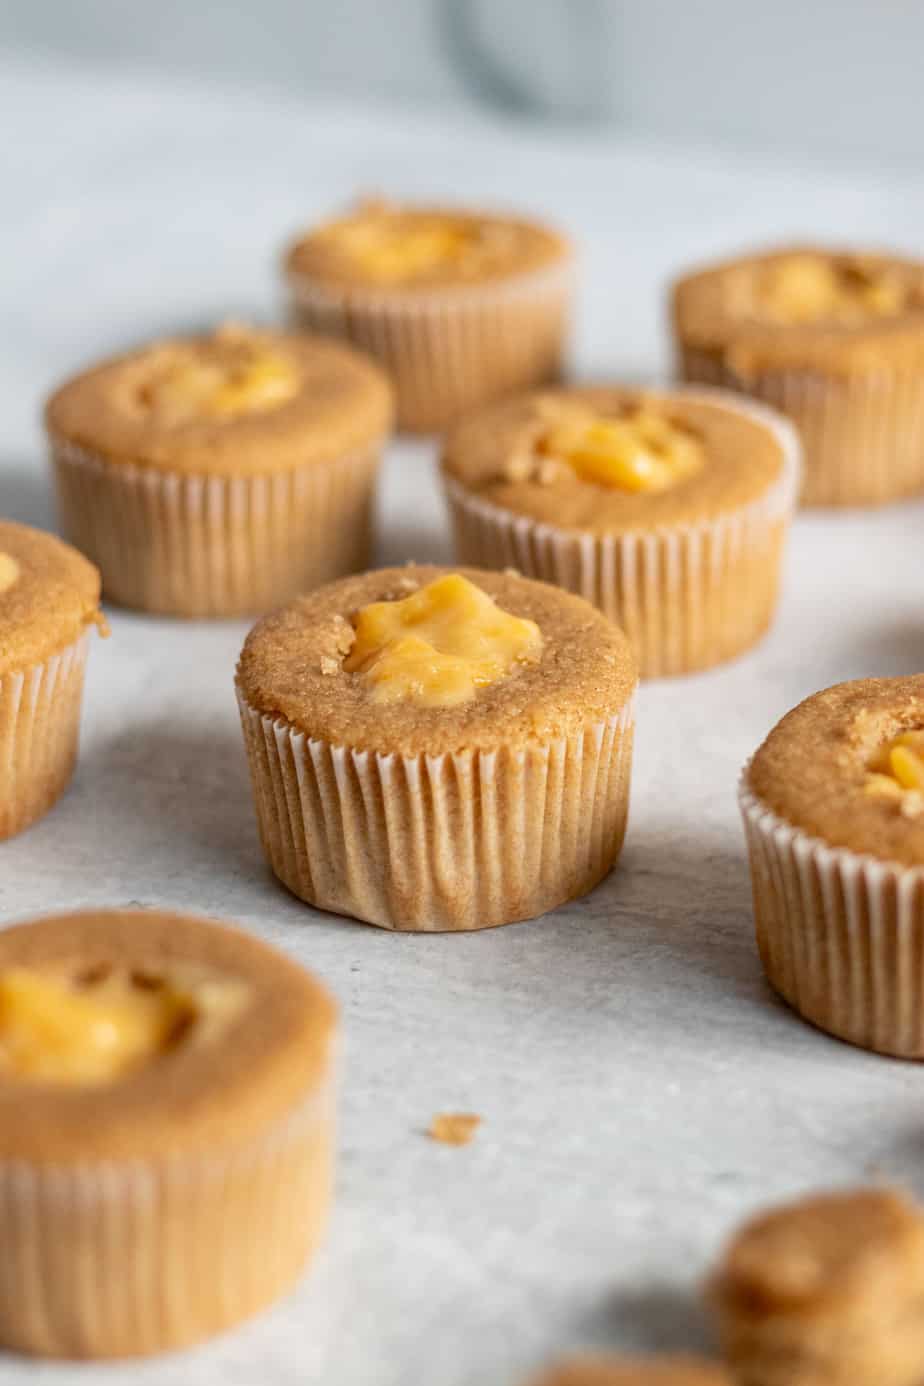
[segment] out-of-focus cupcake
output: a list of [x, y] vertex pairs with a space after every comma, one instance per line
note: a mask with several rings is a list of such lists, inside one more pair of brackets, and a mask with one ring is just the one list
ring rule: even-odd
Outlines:
[[727, 261], [683, 276], [673, 287], [673, 320], [679, 374], [686, 380], [736, 389], [781, 410], [799, 427], [806, 453], [802, 500], [806, 505], [874, 505], [924, 490], [924, 261], [883, 254], [792, 247]]
[[228, 326], [206, 336], [166, 341], [103, 363], [65, 383], [49, 400], [45, 415], [65, 535], [100, 566], [105, 596], [123, 605], [157, 613], [188, 617], [222, 617], [261, 612], [314, 585], [364, 566], [368, 555], [375, 484], [381, 451], [393, 418], [390, 387], [375, 365], [345, 347], [304, 336]]
[[77, 756], [85, 666], [91, 626], [105, 627], [99, 610], [100, 574], [81, 554], [51, 535], [17, 524], [0, 520], [0, 840], [16, 834], [45, 813], [55, 803], [71, 779]]
[[399, 425], [411, 431], [438, 431], [473, 407], [560, 376], [570, 318], [573, 283], [573, 253], [569, 242], [557, 232], [524, 217], [448, 208], [372, 202], [306, 233], [290, 247], [283, 262], [295, 323], [319, 332], [345, 338], [377, 358], [391, 376], [397, 392]]

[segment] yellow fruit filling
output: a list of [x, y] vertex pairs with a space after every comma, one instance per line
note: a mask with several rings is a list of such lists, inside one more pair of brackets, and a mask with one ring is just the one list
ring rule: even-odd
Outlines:
[[605, 486], [632, 492], [662, 492], [698, 471], [706, 461], [702, 444], [691, 432], [646, 405], [620, 416], [607, 417], [588, 410], [568, 410], [538, 441], [537, 450], [542, 456], [566, 463], [580, 478]]
[[17, 581], [20, 571], [20, 567], [17, 561], [9, 555], [0, 550], [0, 593], [6, 591]]
[[888, 316], [900, 313], [907, 304], [907, 287], [895, 272], [886, 267], [876, 267], [859, 260], [831, 260], [809, 255], [793, 255], [773, 264], [764, 270], [759, 291], [760, 306], [767, 316], [785, 323], [813, 323], [828, 320], [839, 323], [856, 323], [866, 318]]
[[898, 798], [909, 792], [924, 792], [924, 731], [909, 731], [901, 734], [883, 746], [870, 763], [867, 779], [867, 791], [872, 794], [881, 794]]
[[489, 596], [462, 575], [451, 574], [436, 579], [404, 599], [374, 603], [359, 610], [354, 619], [356, 639], [343, 667], [370, 681], [375, 699], [384, 703], [408, 700], [424, 706], [449, 707], [470, 700], [478, 690], [508, 675], [516, 666], [538, 659], [543, 639], [536, 623], [506, 613]]
[[141, 404], [162, 422], [172, 426], [198, 419], [221, 419], [272, 409], [292, 398], [299, 389], [298, 373], [291, 362], [243, 333], [228, 331], [215, 335], [206, 350], [178, 346], [170, 350], [140, 389]]
[[449, 265], [457, 266], [462, 260], [474, 264], [482, 245], [482, 235], [476, 224], [441, 216], [382, 211], [363, 214], [333, 224], [323, 233], [338, 251], [354, 262], [368, 278], [389, 282], [412, 279]]
[[161, 978], [113, 970], [82, 980], [17, 966], [0, 973], [0, 1074], [33, 1081], [91, 1085], [111, 1082], [157, 1058], [173, 1046], [202, 1015], [207, 995]]

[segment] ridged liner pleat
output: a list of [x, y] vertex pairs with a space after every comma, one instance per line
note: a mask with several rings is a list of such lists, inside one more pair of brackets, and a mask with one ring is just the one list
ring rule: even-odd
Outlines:
[[924, 1058], [924, 868], [907, 867], [829, 846], [784, 821], [757, 798], [742, 779], [739, 796], [750, 858], [758, 948], [769, 982], [791, 1006], [814, 1025], [863, 1048], [905, 1058]]
[[718, 354], [694, 348], [680, 348], [680, 371], [683, 379], [723, 387], [757, 399], [786, 415], [800, 429], [805, 459], [801, 497], [802, 505], [842, 507], [879, 505], [924, 490], [924, 371], [882, 368], [859, 375], [837, 378], [799, 369], [765, 371], [743, 377], [730, 368]]
[[100, 567], [105, 595], [119, 604], [156, 613], [186, 617], [228, 617], [262, 612], [326, 581], [365, 568], [371, 545], [373, 499], [379, 460], [377, 450], [274, 474], [225, 478], [188, 475], [105, 461], [61, 440], [51, 440], [62, 529], [68, 539]]
[[[609, 535], [568, 530], [515, 513], [484, 499], [444, 474], [443, 482], [452, 515], [456, 557], [465, 564], [496, 569], [512, 567], [526, 575], [558, 585], [587, 598], [625, 631], [635, 650], [643, 679], [702, 670], [729, 659], [753, 645], [769, 627], [776, 606], [783, 549], [798, 486], [800, 450], [794, 430], [783, 420], [756, 406], [745, 405], [743, 410], [772, 430], [783, 448], [784, 466], [778, 482], [756, 501], [709, 520], [646, 532]], [[690, 397], [712, 398], [711, 392], [689, 391]]]
[[311, 904], [391, 929], [430, 931], [477, 929], [537, 916], [590, 890], [611, 868], [621, 849], [627, 821], [633, 726], [633, 706], [571, 738], [506, 750], [409, 757], [352, 751], [307, 737], [281, 719], [262, 715], [237, 690], [262, 843], [272, 870], [291, 891]]
[[465, 287], [439, 295], [385, 295], [353, 288], [341, 290], [294, 274], [288, 280], [294, 321], [302, 328], [349, 341], [377, 359], [389, 373], [396, 387], [399, 426], [410, 431], [426, 432], [441, 429], [467, 411], [512, 392], [559, 378], [569, 324], [574, 277], [573, 265], [566, 263], [506, 283]]
[[71, 1358], [137, 1356], [184, 1346], [220, 1331], [269, 1304], [293, 1283], [322, 1236], [330, 1199], [333, 1159], [333, 1085], [330, 1081], [288, 1117], [246, 1144], [188, 1156], [173, 1155], [159, 1160], [66, 1165], [0, 1161], [0, 1224], [3, 1228], [3, 1254], [0, 1258], [0, 1342], [4, 1347], [36, 1355]]
[[20, 672], [0, 674], [0, 840], [13, 836], [44, 814], [61, 796], [72, 776], [78, 753], [80, 717], [89, 634], [85, 633], [78, 641], [42, 663]]

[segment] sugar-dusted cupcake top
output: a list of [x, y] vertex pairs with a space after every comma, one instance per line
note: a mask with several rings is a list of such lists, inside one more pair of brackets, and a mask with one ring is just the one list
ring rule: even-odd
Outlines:
[[0, 519], [0, 675], [26, 669], [45, 660], [74, 643], [88, 625], [103, 622], [99, 611], [100, 574], [79, 552], [50, 534]]
[[597, 533], [624, 533], [710, 518], [759, 499], [796, 467], [798, 446], [791, 428], [768, 411], [713, 390], [642, 391], [625, 387], [584, 387], [540, 391], [495, 405], [465, 419], [448, 436], [441, 461], [445, 476], [485, 501], [540, 522]]
[[377, 445], [392, 425], [392, 392], [383, 373], [363, 355], [328, 340], [227, 324], [208, 335], [159, 342], [94, 367], [61, 386], [48, 401], [45, 420], [53, 441], [69, 444], [107, 460], [177, 472], [227, 476], [272, 473], [326, 461]]
[[388, 292], [454, 287], [503, 280], [558, 264], [571, 257], [570, 243], [558, 232], [526, 218], [445, 207], [417, 206], [370, 200], [343, 216], [320, 225], [297, 240], [286, 253], [285, 268], [288, 275]]
[[515, 574], [410, 566], [371, 572], [327, 585], [263, 620], [248, 635], [238, 667], [238, 689], [249, 704], [268, 716], [281, 717], [308, 736], [353, 749], [410, 755], [516, 746], [563, 737], [618, 713], [631, 697], [636, 681], [635, 660], [622, 633], [582, 599]]
[[865, 679], [839, 684], [810, 697], [780, 720], [753, 758], [746, 779], [753, 793], [782, 819], [830, 845], [913, 866], [924, 866], [924, 674], [895, 678]]
[[329, 1062], [337, 1010], [320, 983], [279, 953], [247, 935], [211, 921], [156, 911], [99, 911], [49, 917], [0, 932], [0, 1158], [66, 1163], [212, 1148], [229, 1140], [237, 1142], [311, 1096]]
[[773, 366], [791, 365], [832, 369], [866, 368], [885, 357], [924, 359], [924, 261], [880, 253], [792, 246], [724, 262], [695, 271], [676, 281], [673, 291], [673, 312], [678, 334], [685, 344], [720, 354], [732, 369], [745, 376]]
[[660, 1357], [623, 1357], [596, 1355], [587, 1355], [567, 1360], [545, 1372], [532, 1382], [530, 1386], [732, 1386], [731, 1377], [721, 1365], [698, 1357], [683, 1355], [671, 1355]]

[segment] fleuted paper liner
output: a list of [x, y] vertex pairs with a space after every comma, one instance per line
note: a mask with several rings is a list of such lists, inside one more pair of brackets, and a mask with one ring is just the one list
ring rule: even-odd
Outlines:
[[42, 1356], [79, 1358], [145, 1355], [190, 1344], [222, 1330], [266, 1306], [292, 1285], [320, 1240], [329, 1208], [333, 1161], [333, 1084], [330, 1080], [287, 1117], [247, 1143], [184, 1156], [68, 1165], [0, 1161], [0, 1218], [3, 1228], [3, 1254], [0, 1258], [0, 1346]]
[[347, 340], [373, 356], [389, 372], [396, 387], [399, 426], [419, 433], [441, 429], [465, 412], [507, 394], [559, 378], [569, 325], [574, 278], [573, 265], [568, 261], [502, 283], [464, 286], [448, 291], [404, 295], [357, 288], [342, 289], [294, 273], [287, 277], [296, 325]]
[[804, 447], [804, 468], [801, 503], [807, 506], [872, 506], [924, 490], [924, 371], [883, 369], [839, 378], [796, 368], [771, 370], [741, 377], [717, 355], [697, 348], [681, 347], [679, 368], [685, 380], [721, 386], [757, 399], [785, 414], [799, 429]]
[[369, 557], [378, 451], [374, 450], [284, 472], [254, 476], [212, 477], [175, 473], [103, 460], [65, 441], [52, 438], [52, 453], [62, 527], [66, 537], [101, 569], [104, 595], [122, 605], [161, 614], [189, 617], [226, 617], [264, 612], [323, 582], [365, 568]]
[[77, 759], [84, 676], [90, 634], [86, 631], [77, 641], [44, 662], [22, 671], [0, 674], [0, 841], [18, 833], [50, 809], [70, 782]]
[[833, 848], [780, 818], [750, 790], [745, 774], [738, 791], [750, 858], [758, 948], [769, 982], [794, 1009], [816, 1026], [863, 1048], [908, 1058], [924, 1058], [924, 869], [886, 862], [842, 848]]
[[511, 568], [584, 596], [624, 630], [636, 652], [642, 678], [679, 674], [711, 667], [749, 648], [769, 627], [776, 605], [783, 548], [798, 485], [800, 450], [795, 430], [775, 414], [720, 391], [692, 390], [683, 394], [727, 404], [771, 429], [781, 445], [784, 461], [779, 479], [762, 497], [736, 510], [702, 521], [634, 533], [600, 534], [562, 528], [514, 512], [481, 497], [452, 478], [443, 477], [453, 523], [456, 554], [461, 563], [496, 569]]
[[313, 905], [390, 929], [425, 931], [472, 930], [532, 918], [588, 891], [609, 871], [619, 854], [626, 829], [634, 720], [632, 704], [570, 738], [494, 751], [474, 751], [406, 757], [352, 750], [307, 737], [283, 719], [264, 715], [237, 690], [262, 842], [272, 870], [291, 891]]

